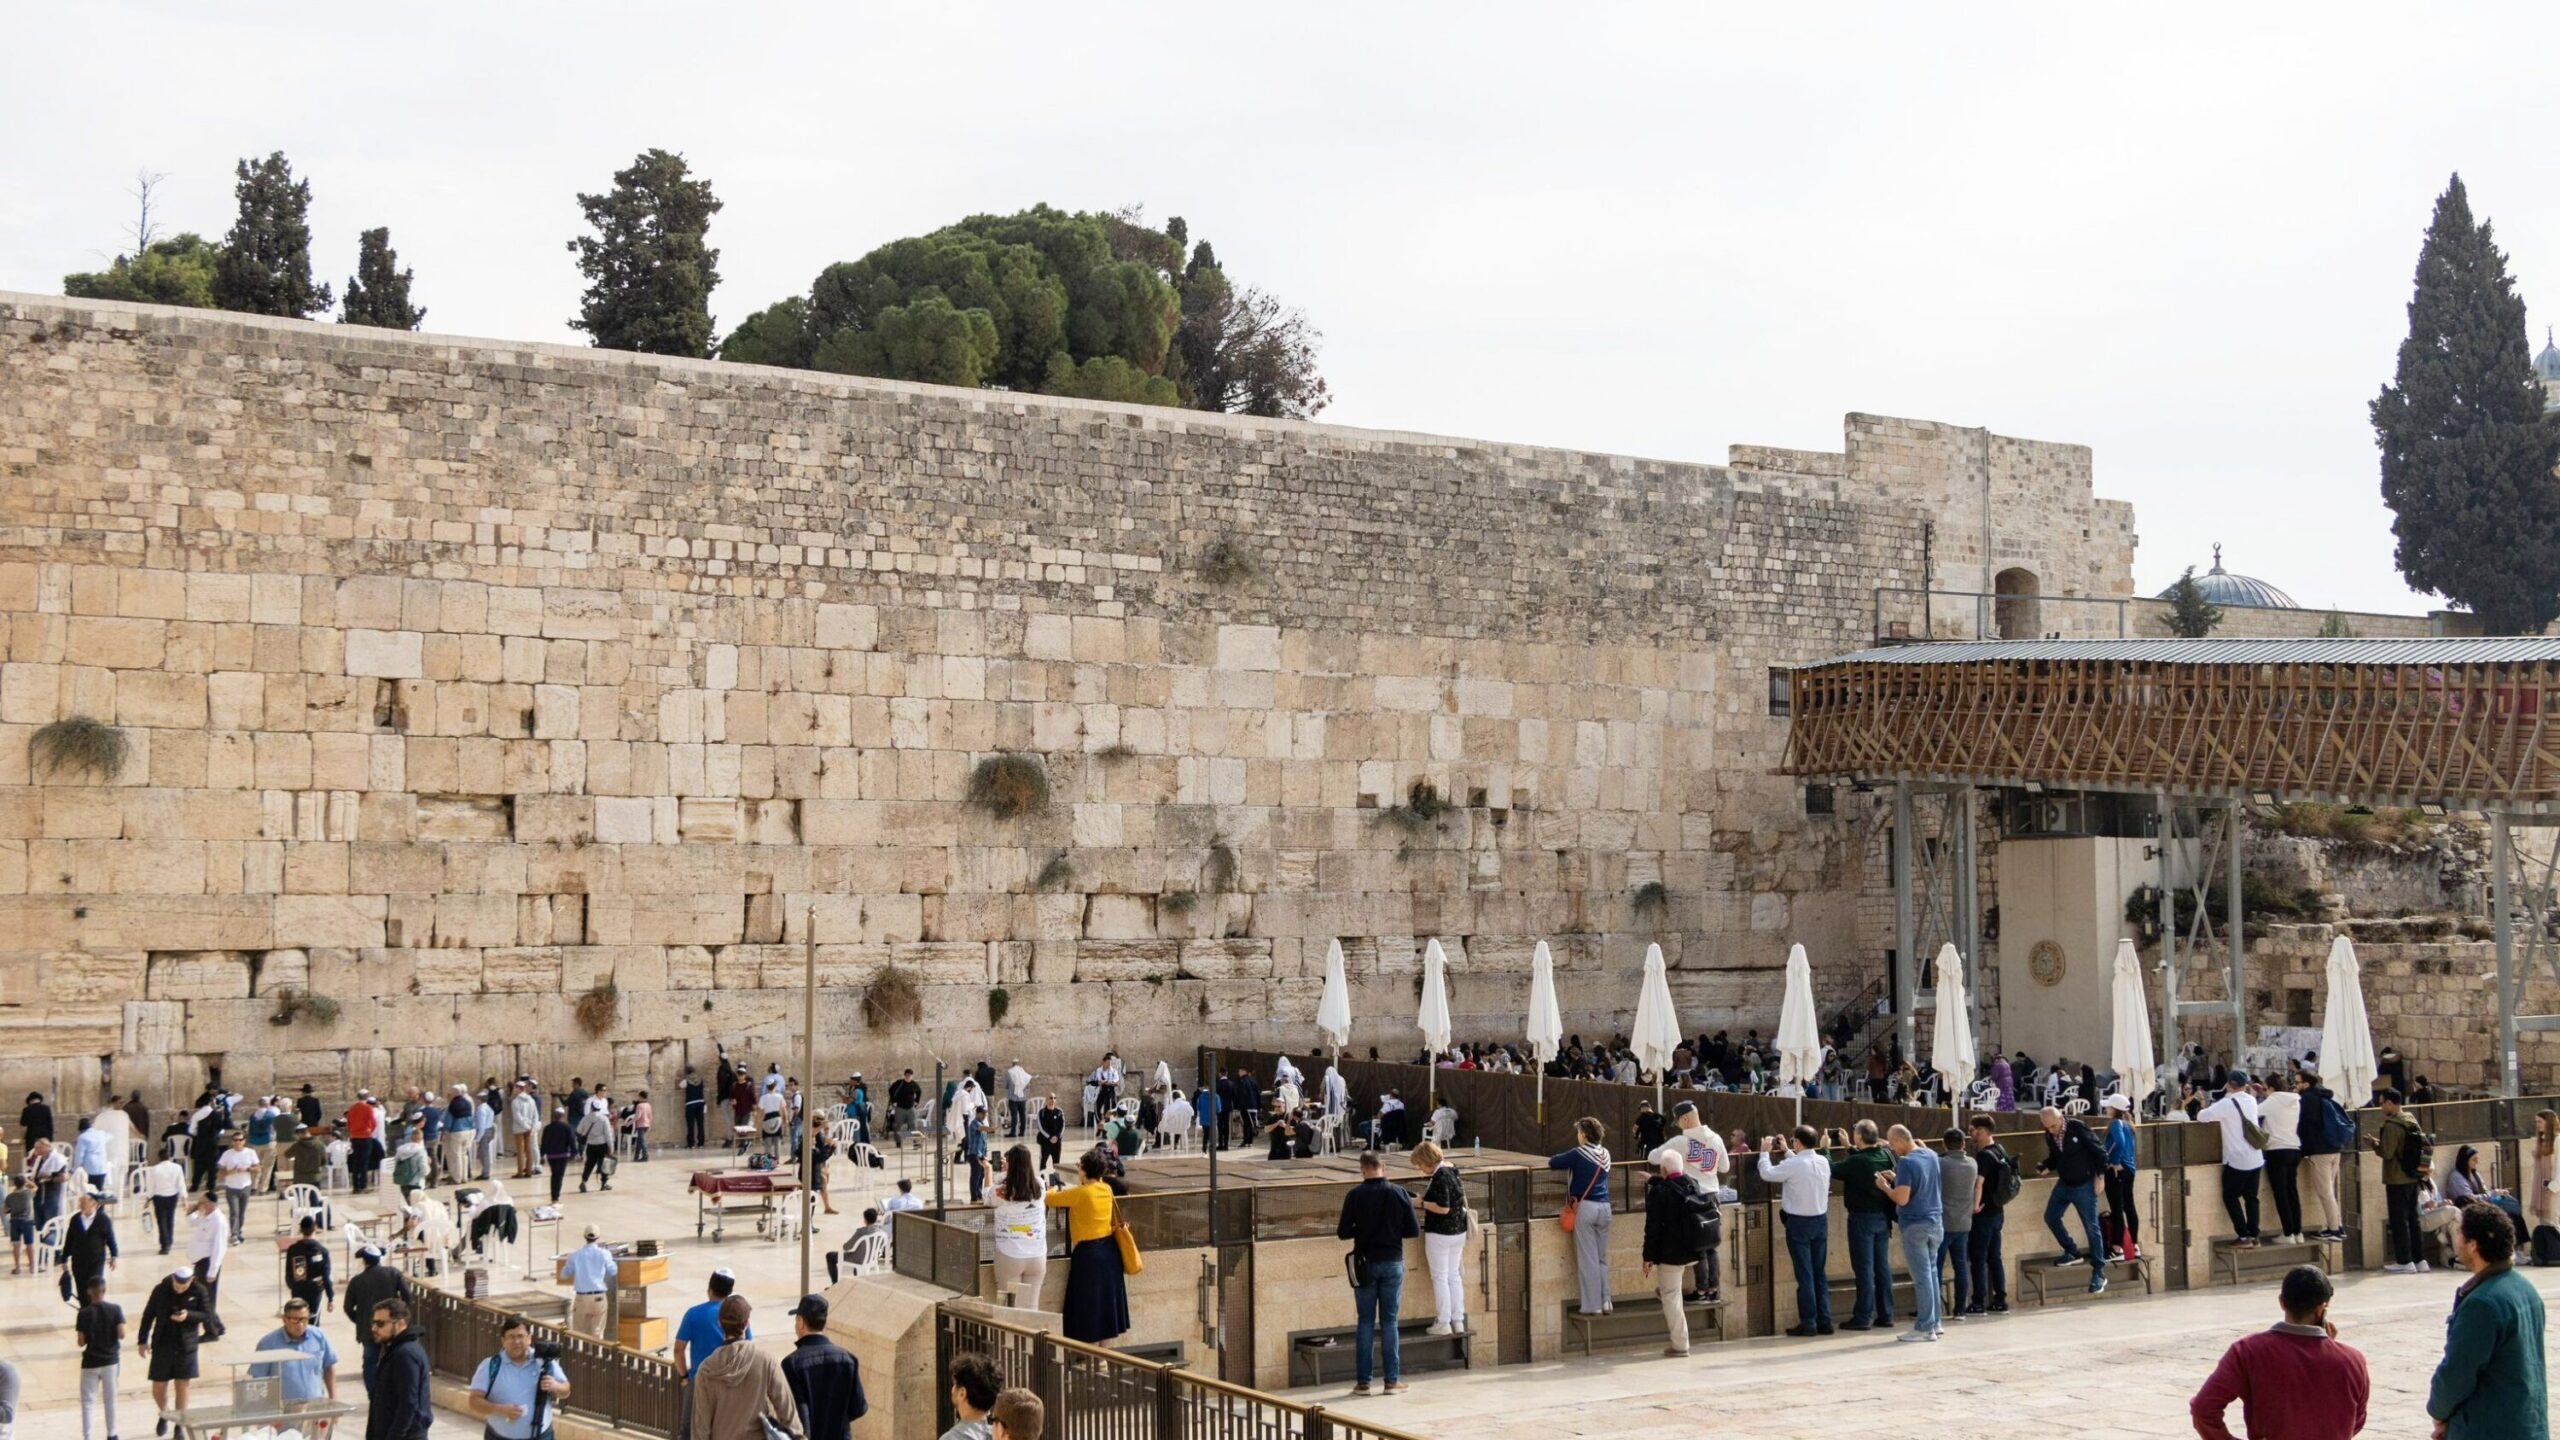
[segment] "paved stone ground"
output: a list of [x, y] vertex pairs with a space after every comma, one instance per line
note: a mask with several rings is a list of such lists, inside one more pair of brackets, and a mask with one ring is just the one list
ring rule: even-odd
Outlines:
[[[1630, 1358], [1568, 1361], [1417, 1378], [1407, 1396], [1346, 1402], [1342, 1386], [1290, 1395], [1422, 1435], [1486, 1440], [1605, 1436], [1610, 1440], [1693, 1440], [1706, 1435], [1748, 1435], [1754, 1440], [1924, 1436], [1931, 1440], [2009, 1440], [2055, 1431], [2080, 1440], [2191, 1436], [2187, 1402], [2228, 1343], [2279, 1318], [2271, 1284], [2065, 1304], [1955, 1325], [1939, 1344], [1903, 1345], [1887, 1335], [1841, 1335], [1822, 1340], [1763, 1339], [1706, 1347], [1679, 1361], [1648, 1351]], [[2332, 1312], [2343, 1339], [2365, 1353], [2373, 1381], [2368, 1437], [2425, 1437], [2424, 1394], [2442, 1345], [2443, 1321], [2461, 1275], [2439, 1271], [2410, 1278], [2367, 1273], [2342, 1278]], [[2560, 1271], [2530, 1271], [2549, 1303], [2560, 1307]], [[2236, 1405], [2227, 1422], [2241, 1429]]]
[[[1419, 1377], [1408, 1396], [1349, 1403], [1342, 1386], [1291, 1393], [1424, 1436], [1692, 1440], [1708, 1434], [1787, 1440], [1833, 1437], [2017, 1440], [2047, 1418], [2079, 1440], [2188, 1435], [2185, 1402], [2228, 1342], [2275, 1319], [2273, 1285], [2077, 1303], [1956, 1326], [1936, 1345], [1900, 1345], [1883, 1336], [1755, 1340], [1705, 1348], [1677, 1362], [1648, 1353]], [[779, 1351], [790, 1328], [780, 1317], [799, 1288], [797, 1245], [760, 1239], [746, 1226], [718, 1245], [693, 1238], [694, 1206], [682, 1185], [697, 1158], [678, 1151], [648, 1165], [627, 1165], [612, 1195], [565, 1194], [565, 1239], [593, 1222], [610, 1238], [652, 1234], [670, 1240], [671, 1281], [653, 1288], [653, 1308], [671, 1314], [698, 1297], [711, 1268], [730, 1267], [767, 1322], [762, 1343]], [[2411, 1278], [2364, 1274], [2343, 1279], [2334, 1312], [2345, 1338], [2366, 1353], [2375, 1378], [2372, 1437], [2425, 1436], [2421, 1397], [2441, 1347], [2442, 1323], [2459, 1275], [2440, 1272]], [[25, 1383], [21, 1438], [76, 1437], [76, 1347], [50, 1278], [0, 1276], [0, 1355], [20, 1365]], [[230, 1335], [204, 1352], [206, 1377], [229, 1373], [215, 1362], [246, 1354], [270, 1325], [282, 1291], [272, 1248], [276, 1207], [262, 1199], [251, 1206], [250, 1250], [234, 1254], [222, 1291]], [[109, 1289], [133, 1318], [163, 1269], [144, 1221], [129, 1212], [118, 1227], [127, 1255]], [[819, 1240], [840, 1245], [861, 1205], [887, 1186], [876, 1172], [858, 1181], [836, 1166], [838, 1218], [820, 1217]], [[151, 1434], [147, 1384], [128, 1344], [120, 1394], [120, 1433], [129, 1439]], [[553, 1247], [546, 1231], [535, 1238], [535, 1282], [526, 1284], [523, 1243], [494, 1279], [497, 1291], [543, 1288]], [[351, 1354], [340, 1370], [347, 1393], [359, 1392], [347, 1320], [333, 1313], [323, 1328]], [[444, 1415], [435, 1440], [474, 1440], [479, 1427]], [[2560, 1270], [2527, 1272], [2560, 1305]], [[529, 1181], [509, 1184], [519, 1202], [538, 1198]], [[919, 1190], [930, 1188], [928, 1161], [918, 1166]]]

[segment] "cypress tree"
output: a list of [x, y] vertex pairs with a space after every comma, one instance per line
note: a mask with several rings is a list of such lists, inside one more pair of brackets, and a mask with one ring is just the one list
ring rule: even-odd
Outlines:
[[411, 304], [410, 287], [414, 272], [399, 267], [397, 254], [389, 244], [387, 228], [380, 227], [361, 232], [357, 273], [346, 284], [341, 322], [415, 331], [427, 312]]
[[2370, 407], [2381, 457], [2381, 491], [2395, 514], [2396, 564], [2413, 588], [2442, 595], [2476, 613], [2492, 634], [2537, 634], [2560, 613], [2560, 482], [2554, 479], [2555, 435], [2531, 367], [2524, 309], [2487, 222], [2475, 223], [2458, 173], [2438, 200], [2418, 260], [2408, 335], [2399, 348], [2396, 376]]
[[578, 201], [594, 233], [567, 242], [588, 282], [576, 328], [588, 331], [597, 347], [702, 358], [710, 355], [714, 328], [707, 298], [718, 282], [718, 252], [705, 244], [708, 225], [721, 206], [707, 181], [691, 178], [682, 156], [652, 148], [614, 176], [613, 190], [601, 195], [579, 194]]
[[225, 310], [300, 318], [328, 308], [332, 298], [330, 286], [313, 284], [310, 262], [308, 212], [311, 191], [308, 182], [296, 182], [280, 150], [261, 161], [240, 160], [236, 168], [238, 213], [212, 277], [214, 305]]
[[2194, 568], [2191, 564], [2165, 595], [2170, 609], [2157, 620], [2167, 635], [2183, 638], [2205, 638], [2220, 624], [2223, 617], [2222, 609], [2207, 599], [2196, 579]]

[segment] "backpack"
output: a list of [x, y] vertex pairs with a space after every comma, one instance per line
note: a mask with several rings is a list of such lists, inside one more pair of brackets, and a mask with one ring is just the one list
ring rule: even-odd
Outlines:
[[2532, 1238], [2532, 1261], [2537, 1266], [2560, 1265], [2560, 1229], [2548, 1224], [2535, 1227]]
[[1983, 1151], [1976, 1157], [1978, 1162], [1992, 1165], [1996, 1170], [1996, 1175], [1986, 1187], [1994, 1202], [1994, 1208], [2003, 1208], [2018, 1197], [2024, 1185], [2017, 1164], [2005, 1152], [1994, 1146]]
[[1721, 1212], [1715, 1191], [1696, 1184], [1693, 1179], [1691, 1191], [1683, 1197], [1685, 1226], [1692, 1252], [1702, 1257], [1721, 1243]]
[[2430, 1165], [2434, 1146], [2434, 1138], [2413, 1124], [2405, 1130], [2400, 1161], [2402, 1169], [2413, 1176]]
[[2334, 1151], [2343, 1152], [2353, 1146], [2357, 1129], [2353, 1120], [2333, 1096], [2322, 1095], [2317, 1097], [2317, 1110], [2314, 1118], [2323, 1143]]

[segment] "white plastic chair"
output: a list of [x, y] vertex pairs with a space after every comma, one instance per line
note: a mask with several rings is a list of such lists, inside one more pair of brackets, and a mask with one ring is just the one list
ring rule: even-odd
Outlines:
[[35, 1268], [40, 1272], [53, 1269], [61, 1263], [61, 1255], [67, 1232], [68, 1215], [58, 1215], [48, 1220], [37, 1232]]
[[857, 1236], [845, 1251], [846, 1263], [853, 1275], [866, 1275], [880, 1273], [888, 1267], [890, 1260], [890, 1244], [888, 1234], [883, 1231]]
[[332, 1224], [328, 1201], [318, 1187], [303, 1183], [289, 1183], [281, 1193], [280, 1212], [282, 1219], [281, 1233], [298, 1233], [302, 1219], [315, 1218], [324, 1231]]
[[326, 1149], [326, 1160], [324, 1182], [330, 1192], [351, 1190], [350, 1144], [342, 1138], [330, 1142]]
[[189, 1165], [192, 1137], [184, 1132], [167, 1136], [165, 1142], [169, 1158], [176, 1160], [183, 1166]]

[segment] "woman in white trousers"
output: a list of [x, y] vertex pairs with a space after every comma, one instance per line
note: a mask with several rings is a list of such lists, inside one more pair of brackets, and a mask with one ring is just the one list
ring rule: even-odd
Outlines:
[[1043, 1191], [1029, 1147], [1016, 1143], [1005, 1152], [1003, 1174], [991, 1195], [994, 1238], [994, 1276], [1000, 1300], [1008, 1306], [1038, 1309], [1047, 1265], [1047, 1244]]
[[1463, 1181], [1456, 1167], [1446, 1161], [1439, 1145], [1426, 1139], [1410, 1153], [1416, 1171], [1429, 1177], [1419, 1199], [1423, 1245], [1433, 1290], [1435, 1312], [1430, 1334], [1462, 1333], [1466, 1330], [1464, 1257], [1469, 1221]]

